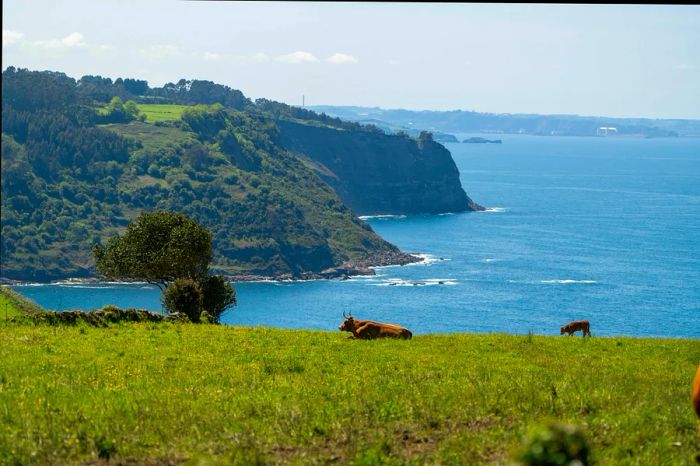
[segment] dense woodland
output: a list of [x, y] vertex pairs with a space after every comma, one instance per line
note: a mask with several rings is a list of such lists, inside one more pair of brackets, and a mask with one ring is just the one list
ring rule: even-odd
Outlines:
[[[62, 73], [31, 71], [9, 67], [2, 73], [2, 239], [0, 247], [4, 277], [27, 280], [43, 280], [93, 275], [94, 271], [89, 248], [122, 230], [127, 223], [143, 211], [161, 209], [184, 212], [212, 230], [214, 251], [214, 269], [228, 274], [301, 275], [339, 265], [348, 260], [365, 261], [374, 256], [400, 254], [397, 249], [377, 236], [366, 223], [360, 221], [316, 173], [279, 144], [279, 131], [275, 121], [281, 117], [334, 128], [360, 132], [380, 132], [375, 128], [362, 126], [267, 100], [250, 101], [240, 91], [207, 81], [181, 81], [153, 89], [144, 81], [86, 76], [76, 81]], [[149, 123], [139, 113], [137, 103], [188, 104], [179, 120]]]

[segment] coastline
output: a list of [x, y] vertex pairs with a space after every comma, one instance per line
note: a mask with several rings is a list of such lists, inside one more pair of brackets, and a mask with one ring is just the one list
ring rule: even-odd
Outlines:
[[[232, 274], [222, 273], [226, 280], [234, 283], [267, 282], [288, 282], [337, 279], [346, 280], [356, 276], [369, 276], [376, 275], [374, 268], [392, 266], [401, 266], [426, 261], [419, 253], [405, 253], [400, 252], [382, 253], [370, 258], [354, 261], [347, 261], [336, 267], [326, 269], [320, 272], [306, 272], [296, 275], [286, 273], [271, 275], [262, 275], [250, 273]], [[69, 277], [64, 279], [45, 282], [37, 282], [16, 280], [0, 276], [0, 285], [13, 286], [91, 284], [136, 284], [147, 285], [148, 283], [141, 280], [104, 280], [97, 277]]]

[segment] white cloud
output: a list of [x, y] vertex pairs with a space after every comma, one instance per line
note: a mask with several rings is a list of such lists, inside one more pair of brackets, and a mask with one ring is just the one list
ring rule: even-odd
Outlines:
[[222, 59], [222, 57], [220, 54], [212, 52], [205, 52], [203, 56], [204, 60], [209, 61], [217, 61]]
[[254, 62], [261, 63], [267, 62], [271, 59], [270, 58], [267, 54], [263, 53], [256, 53], [252, 58]]
[[87, 45], [83, 35], [77, 31], [61, 39], [38, 40], [31, 43], [35, 46], [48, 49], [58, 49], [76, 47], [86, 47]]
[[149, 59], [160, 59], [174, 57], [179, 56], [181, 53], [179, 48], [175, 46], [171, 45], [152, 45], [152, 46], [139, 50], [139, 54], [143, 57]]
[[355, 64], [358, 63], [358, 59], [351, 55], [340, 53], [335, 53], [327, 59], [327, 62], [332, 64], [339, 65]]
[[2, 41], [2, 46], [10, 45], [14, 44], [20, 41], [24, 36], [24, 34], [20, 32], [9, 30], [3, 30]]
[[308, 52], [301, 51], [297, 51], [286, 55], [278, 56], [275, 60], [282, 63], [291, 64], [312, 63], [320, 61], [314, 55]]
[[75, 32], [65, 37], [61, 41], [64, 45], [68, 47], [81, 46], [85, 46], [84, 37], [81, 33]]
[[388, 62], [389, 65], [394, 66], [399, 65], [400, 63], [399, 61], [394, 59], [390, 59]]

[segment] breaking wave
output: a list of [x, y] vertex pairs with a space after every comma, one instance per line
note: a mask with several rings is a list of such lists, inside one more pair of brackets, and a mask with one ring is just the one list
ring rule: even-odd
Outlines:
[[397, 278], [389, 278], [378, 283], [369, 283], [373, 286], [400, 286], [404, 287], [411, 286], [428, 286], [451, 285], [456, 285], [459, 283], [453, 279], [434, 278], [421, 280], [408, 280]]
[[564, 279], [554, 279], [550, 280], [541, 280], [540, 283], [547, 284], [591, 284], [598, 283], [597, 281], [593, 280], [584, 280]]
[[406, 215], [381, 214], [379, 215], [371, 215], [361, 216], [357, 217], [361, 220], [380, 219], [402, 219], [406, 218]]

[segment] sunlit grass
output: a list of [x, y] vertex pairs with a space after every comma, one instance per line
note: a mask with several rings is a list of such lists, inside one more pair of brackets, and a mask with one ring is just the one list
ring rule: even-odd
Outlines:
[[15, 317], [19, 317], [28, 312], [36, 312], [41, 310], [41, 308], [26, 298], [20, 295], [10, 288], [6, 286], [0, 286], [0, 320], [6, 320]]
[[152, 123], [162, 121], [171, 121], [180, 119], [183, 112], [188, 106], [184, 105], [168, 104], [137, 104], [140, 111], [146, 115], [146, 121]]
[[494, 335], [449, 335], [419, 336], [409, 341], [353, 341], [343, 333], [200, 325], [128, 324], [106, 328], [0, 325], [0, 464], [64, 464], [97, 459], [178, 461], [215, 457], [218, 461], [244, 464], [263, 463], [462, 464], [507, 463], [529, 429], [551, 418], [581, 426], [592, 443], [593, 457], [600, 464], [687, 464], [700, 449], [696, 421], [689, 404], [690, 385], [700, 353], [700, 344], [695, 340], [541, 337]]

